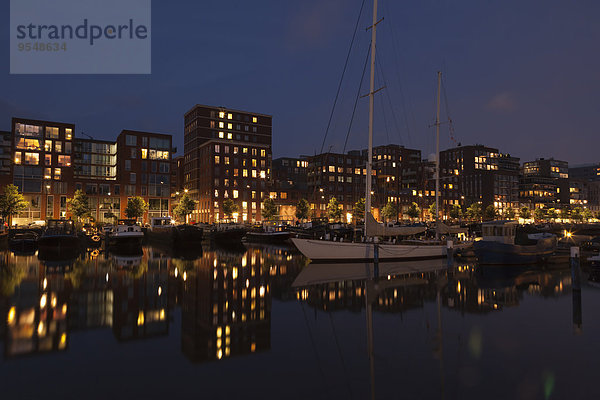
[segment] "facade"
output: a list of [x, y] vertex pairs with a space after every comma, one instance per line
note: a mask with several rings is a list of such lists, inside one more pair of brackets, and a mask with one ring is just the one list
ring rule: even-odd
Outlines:
[[[314, 217], [327, 217], [327, 206], [331, 198], [335, 197], [343, 208], [343, 220], [350, 221], [352, 218], [352, 211], [355, 203], [365, 196], [366, 174], [366, 158], [361, 151], [351, 151], [346, 154], [332, 153], [328, 152], [308, 157], [308, 198]], [[373, 207], [377, 208], [378, 200], [375, 196], [372, 202]], [[376, 177], [376, 170], [372, 169], [372, 175]]]
[[308, 199], [308, 193], [307, 174], [308, 164], [307, 157], [291, 158], [287, 156], [282, 158], [274, 159], [272, 163], [273, 180], [269, 195], [279, 207], [279, 214], [282, 219], [287, 220], [296, 220], [295, 216], [296, 206], [301, 199]]
[[271, 180], [271, 172], [272, 116], [268, 115], [211, 106], [196, 105], [184, 115], [184, 186], [188, 192], [198, 203], [198, 208], [190, 219], [196, 222], [213, 223], [230, 219], [223, 212], [223, 202], [229, 198], [237, 205], [237, 211], [230, 216], [236, 222], [260, 222], [262, 201], [269, 196], [269, 187]]
[[519, 190], [520, 202], [531, 209], [550, 206], [557, 207], [570, 204], [571, 197], [570, 193], [569, 172], [568, 163], [564, 161], [540, 158], [523, 164]]
[[10, 178], [4, 178], [0, 168], [0, 178], [16, 185], [29, 203], [29, 207], [12, 220], [16, 224], [25, 224], [38, 220], [68, 217], [67, 199], [72, 197], [76, 190], [81, 190], [88, 195], [93, 220], [103, 222], [113, 222], [115, 218], [125, 218], [125, 208], [129, 197], [141, 195], [150, 206], [144, 221], [153, 216], [168, 215], [171, 186], [171, 159], [173, 151], [170, 135], [133, 131], [122, 131], [116, 142], [101, 140], [75, 138], [75, 124], [47, 121], [13, 118], [12, 125], [10, 153], [13, 161], [10, 167]]
[[470, 145], [453, 148], [440, 152], [440, 187], [441, 197], [440, 208], [445, 218], [452, 206], [459, 205], [464, 210], [472, 204], [477, 202], [481, 203], [483, 210], [491, 204], [501, 213], [509, 207], [516, 209], [519, 205], [519, 159], [506, 154], [500, 153], [498, 149], [479, 145]]
[[572, 167], [568, 168], [569, 173], [569, 177], [572, 179], [588, 181], [600, 181], [600, 163], [594, 163], [596, 164], [591, 164]]
[[0, 131], [0, 185], [3, 187], [8, 184], [12, 183], [11, 167], [12, 149], [13, 135], [8, 131]]

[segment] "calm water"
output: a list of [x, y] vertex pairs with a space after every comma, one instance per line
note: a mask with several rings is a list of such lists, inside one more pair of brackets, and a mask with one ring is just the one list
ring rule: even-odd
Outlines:
[[596, 274], [583, 271], [581, 291], [572, 289], [569, 266], [547, 270], [495, 268], [482, 269], [470, 264], [455, 264], [448, 268], [445, 261], [379, 265], [379, 279], [367, 279], [375, 273], [372, 265], [308, 265], [305, 259], [288, 247], [253, 247], [236, 249], [209, 248], [187, 254], [173, 254], [147, 246], [139, 256], [91, 252], [75, 260], [39, 261], [37, 255], [18, 255], [2, 250], [0, 268], [0, 305], [1, 323], [0, 394], [5, 399], [72, 398], [191, 398], [304, 399], [308, 398], [379, 399], [547, 399], [600, 398], [600, 389], [596, 383], [600, 355], [599, 290], [594, 284]]

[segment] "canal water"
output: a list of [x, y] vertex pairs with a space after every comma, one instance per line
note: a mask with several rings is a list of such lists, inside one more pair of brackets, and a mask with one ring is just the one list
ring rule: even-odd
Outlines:
[[597, 317], [600, 301], [597, 272], [586, 268], [581, 274], [581, 289], [572, 286], [572, 271], [568, 265], [542, 269], [507, 267], [482, 268], [470, 263], [430, 262], [340, 265], [310, 265], [299, 253], [288, 247], [252, 246], [236, 248], [203, 247], [182, 254], [145, 246], [139, 254], [113, 254], [93, 249], [72, 260], [38, 260], [38, 253], [17, 255], [7, 250], [0, 251], [0, 392], [3, 399], [156, 399], [189, 398], [232, 399], [579, 399], [600, 397], [600, 386], [595, 384], [600, 360], [600, 323]]

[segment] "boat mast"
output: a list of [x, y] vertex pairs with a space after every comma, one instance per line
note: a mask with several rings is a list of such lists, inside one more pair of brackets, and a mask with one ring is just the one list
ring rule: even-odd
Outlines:
[[372, 170], [373, 136], [373, 125], [374, 103], [375, 62], [376, 40], [377, 10], [377, 0], [374, 0], [373, 13], [373, 23], [371, 27], [372, 31], [371, 50], [371, 61], [369, 103], [369, 121], [368, 154], [366, 164], [366, 182], [365, 205], [365, 237], [367, 234], [367, 227], [366, 223], [368, 215], [371, 211]]
[[437, 74], [438, 81], [437, 82], [437, 105], [435, 127], [436, 125], [436, 151], [435, 180], [436, 184], [435, 195], [435, 208], [436, 236], [436, 240], [439, 240], [438, 219], [439, 221], [439, 197], [440, 163], [439, 137], [440, 121], [440, 102], [441, 80], [441, 71], [438, 71]]

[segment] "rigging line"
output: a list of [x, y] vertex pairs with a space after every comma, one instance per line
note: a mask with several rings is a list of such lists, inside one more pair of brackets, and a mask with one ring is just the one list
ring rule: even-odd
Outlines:
[[363, 68], [363, 69], [354, 104], [352, 113], [347, 132], [342, 153], [345, 154], [347, 144], [351, 130], [356, 110], [358, 102], [361, 96], [360, 94], [365, 74], [369, 59], [371, 49], [371, 45], [369, 43], [367, 54]]
[[[396, 130], [397, 130], [400, 141], [402, 139], [400, 135], [400, 130], [396, 116], [396, 114], [392, 103], [391, 98], [389, 91], [390, 90], [385, 90], [388, 101], [392, 114], [392, 116]], [[384, 86], [388, 87], [387, 86], [387, 81], [383, 72], [383, 68], [382, 68], [381, 64], [378, 64], [383, 81]], [[389, 136], [388, 139], [389, 141]]]
[[336, 94], [330, 115], [325, 134], [323, 140], [320, 152], [322, 154], [325, 143], [331, 124], [336, 105], [338, 100], [342, 85], [344, 77], [348, 64], [351, 53], [355, 39], [360, 20], [364, 6], [366, 0], [362, 0], [360, 10], [356, 22], [353, 34], [348, 51], [344, 66], [338, 86]]
[[308, 318], [307, 318], [304, 306], [304, 302], [300, 302], [304, 318], [313, 350], [314, 351], [318, 366], [325, 388], [327, 388], [326, 380], [324, 371], [321, 364], [321, 360], [318, 353], [315, 341], [310, 328]]
[[[392, 43], [393, 51], [393, 58], [396, 68], [394, 69], [399, 88], [402, 111], [404, 117], [405, 127], [407, 132], [408, 142], [409, 145], [412, 145], [411, 129], [410, 127], [407, 108], [403, 88], [402, 81], [400, 77], [400, 66], [401, 64], [399, 60], [400, 58], [399, 53], [398, 46], [394, 29], [394, 24], [390, 23], [386, 24], [388, 28]], [[382, 2], [383, 11], [388, 15], [392, 14], [387, 12], [386, 2]], [[411, 108], [411, 115], [413, 120], [413, 124], [415, 124], [415, 119], [414, 112]]]
[[353, 398], [353, 394], [349, 379], [345, 361], [339, 343], [336, 330], [334, 325], [331, 311], [328, 311], [329, 319], [330, 319], [330, 323], [334, 337], [335, 342], [344, 373], [349, 394], [349, 398]]
[[387, 121], [383, 99], [382, 100], [380, 96], [381, 113], [382, 112], [384, 123], [386, 135], [388, 143], [389, 144], [391, 144], [389, 133], [389, 131]]

